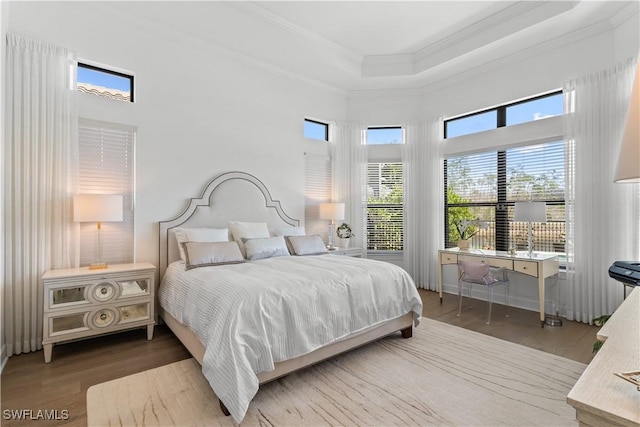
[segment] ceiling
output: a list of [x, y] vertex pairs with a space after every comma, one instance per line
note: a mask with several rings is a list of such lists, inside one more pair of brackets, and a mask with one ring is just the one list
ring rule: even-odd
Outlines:
[[[456, 75], [486, 66], [509, 57], [528, 55], [611, 30], [639, 11], [639, 0], [623, 1], [602, 0], [552, 1], [235, 1], [155, 2], [151, 9], [148, 2], [127, 2], [126, 12], [129, 17], [137, 11], [141, 20], [152, 22], [164, 32], [173, 31], [189, 36], [220, 52], [293, 78], [303, 79], [340, 91], [360, 91], [425, 88]], [[126, 3], [108, 2], [111, 9]]]

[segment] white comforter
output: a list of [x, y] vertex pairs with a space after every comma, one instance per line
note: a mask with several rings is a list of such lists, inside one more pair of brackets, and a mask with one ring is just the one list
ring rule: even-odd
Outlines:
[[195, 333], [206, 347], [202, 370], [215, 393], [225, 405], [236, 422], [241, 422], [253, 397], [258, 391], [259, 384], [256, 373], [274, 370], [274, 363], [302, 355], [354, 332], [413, 311], [415, 325], [418, 325], [422, 310], [422, 302], [411, 277], [403, 269], [388, 263], [365, 259], [331, 255], [300, 257], [280, 257], [238, 264], [198, 268], [186, 271], [183, 262], [172, 263], [168, 268], [159, 289], [160, 306]]

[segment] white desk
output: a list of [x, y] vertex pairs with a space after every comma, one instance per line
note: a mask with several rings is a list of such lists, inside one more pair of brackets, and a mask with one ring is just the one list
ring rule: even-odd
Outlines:
[[539, 310], [541, 327], [544, 327], [545, 321], [545, 278], [558, 274], [559, 268], [559, 259], [557, 254], [551, 253], [534, 253], [532, 257], [529, 257], [527, 252], [519, 252], [515, 255], [511, 255], [507, 252], [475, 249], [463, 250], [456, 248], [439, 250], [439, 262], [440, 266], [439, 270], [438, 285], [440, 300], [442, 304], [443, 292], [443, 269], [445, 265], [458, 264], [459, 259], [463, 259], [467, 257], [487, 259], [490, 266], [503, 268], [521, 273], [529, 276], [538, 278], [539, 296]]
[[636, 371], [640, 369], [640, 287], [636, 287], [613, 314], [597, 335], [597, 339], [605, 342], [567, 396], [567, 402], [576, 409], [576, 417], [580, 426], [640, 426], [640, 392], [635, 385], [614, 375], [617, 372]]

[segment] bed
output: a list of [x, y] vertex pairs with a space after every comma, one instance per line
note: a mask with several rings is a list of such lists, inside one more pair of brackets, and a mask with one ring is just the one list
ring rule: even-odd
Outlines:
[[[228, 172], [217, 176], [206, 185], [200, 198], [191, 198], [182, 213], [172, 219], [159, 222], [159, 264], [161, 281], [158, 296], [158, 314], [201, 365], [205, 376], [219, 399], [222, 411], [240, 423], [260, 385], [354, 348], [398, 331], [406, 338], [412, 337], [412, 327], [418, 325], [422, 311], [422, 301], [410, 276], [399, 267], [379, 261], [313, 252], [308, 256], [291, 256], [280, 252], [281, 240], [288, 244], [287, 252], [303, 251], [290, 245], [294, 242], [312, 242], [315, 237], [305, 235], [299, 221], [286, 214], [278, 200], [273, 199], [265, 185], [254, 176], [244, 172]], [[238, 227], [259, 227], [261, 234], [266, 226], [270, 235], [234, 241]], [[228, 233], [228, 242], [202, 243], [192, 236], [202, 233]], [[214, 247], [216, 251], [224, 247], [222, 259], [215, 255], [216, 262], [198, 264], [198, 253]], [[270, 253], [284, 256], [271, 256], [254, 247], [278, 242]], [[237, 256], [236, 245], [242, 254]]]

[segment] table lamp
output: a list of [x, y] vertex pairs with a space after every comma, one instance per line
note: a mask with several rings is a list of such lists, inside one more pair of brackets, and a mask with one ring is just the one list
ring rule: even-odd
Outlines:
[[640, 183], [640, 70], [637, 65], [631, 96], [628, 108], [619, 155], [614, 177], [614, 182], [619, 183]]
[[89, 270], [102, 269], [107, 268], [107, 264], [103, 261], [102, 246], [102, 222], [116, 222], [123, 221], [123, 197], [119, 195], [93, 194], [80, 194], [74, 196], [73, 202], [75, 222], [96, 222], [97, 226], [96, 255], [95, 262], [89, 266]]
[[514, 221], [519, 222], [528, 222], [528, 254], [531, 258], [533, 253], [532, 234], [532, 222], [546, 222], [546, 202], [516, 202], [515, 204]]
[[345, 211], [345, 203], [321, 203], [319, 215], [320, 219], [330, 220], [329, 229], [329, 235], [327, 248], [330, 250], [334, 250], [338, 248], [334, 245], [335, 225], [334, 220], [343, 220]]

